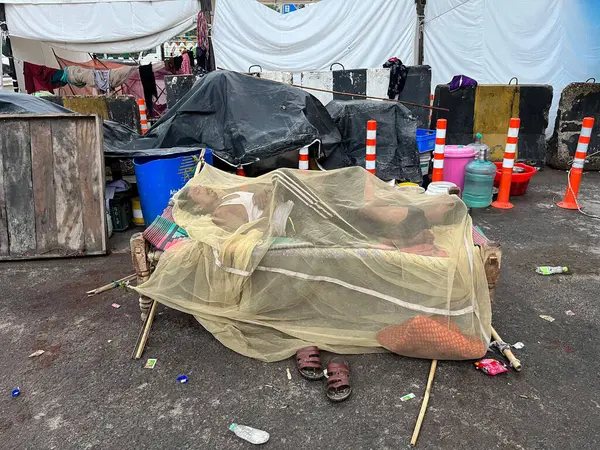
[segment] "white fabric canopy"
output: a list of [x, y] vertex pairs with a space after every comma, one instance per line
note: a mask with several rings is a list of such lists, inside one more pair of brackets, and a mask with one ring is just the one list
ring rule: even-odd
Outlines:
[[122, 2], [101, 2], [61, 4], [12, 4], [6, 5], [7, 24], [11, 37], [15, 37], [44, 42], [51, 46], [74, 51], [104, 53], [120, 53], [140, 51], [155, 47], [172, 37], [193, 28], [198, 10], [198, 0], [160, 0], [151, 2], [146, 1]]
[[328, 70], [332, 63], [339, 62], [347, 69], [370, 68], [380, 67], [389, 57], [396, 56], [408, 65], [412, 64], [416, 22], [414, 0], [326, 0], [285, 15], [280, 14], [254, 0], [217, 0], [213, 33], [213, 43], [217, 65], [231, 70], [246, 72], [251, 65], [258, 64], [265, 70], [280, 70], [296, 72], [311, 70]]
[[515, 75], [521, 84], [550, 84], [555, 89], [548, 132], [552, 132], [560, 92], [569, 83], [595, 77], [600, 81], [600, 1], [592, 0], [436, 0], [427, 2], [425, 14], [424, 39], [424, 63], [432, 66], [432, 90], [438, 84], [448, 83], [454, 75], [464, 74], [484, 84], [506, 84]]

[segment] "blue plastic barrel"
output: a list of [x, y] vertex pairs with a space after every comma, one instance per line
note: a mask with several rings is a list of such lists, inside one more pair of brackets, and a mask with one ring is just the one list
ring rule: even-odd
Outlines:
[[[176, 193], [193, 177], [196, 165], [197, 158], [201, 152], [196, 150], [192, 152], [164, 157], [138, 157], [133, 160], [143, 217], [146, 226], [150, 225], [157, 216], [161, 215], [163, 211], [168, 205], [170, 198]], [[204, 158], [206, 163], [213, 165], [212, 150], [207, 149]]]

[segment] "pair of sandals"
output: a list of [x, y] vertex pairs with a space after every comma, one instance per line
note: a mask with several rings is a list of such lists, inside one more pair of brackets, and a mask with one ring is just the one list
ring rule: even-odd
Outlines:
[[319, 349], [315, 345], [298, 350], [296, 354], [296, 366], [301, 376], [308, 380], [313, 381], [321, 380], [325, 376], [327, 380], [327, 387], [326, 394], [329, 399], [334, 402], [340, 402], [345, 400], [352, 394], [352, 389], [350, 385], [349, 368], [348, 362], [342, 359], [335, 358], [331, 360], [324, 371], [321, 362]]

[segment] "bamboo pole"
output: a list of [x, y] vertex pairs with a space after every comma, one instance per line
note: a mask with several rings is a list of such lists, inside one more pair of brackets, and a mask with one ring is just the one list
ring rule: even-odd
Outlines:
[[301, 88], [306, 90], [310, 90], [341, 95], [364, 98], [365, 99], [372, 99], [386, 101], [395, 102], [407, 105], [419, 107], [431, 110], [437, 110], [442, 111], [449, 112], [449, 109], [445, 108], [419, 104], [402, 100], [391, 99], [383, 97], [349, 93], [307, 86], [304, 86], [291, 83], [290, 86]]
[[[447, 108], [437, 107], [429, 105], [424, 105], [412, 102], [405, 101], [401, 100], [391, 99], [385, 97], [371, 96], [367, 95], [350, 93], [319, 88], [307, 86], [298, 85], [293, 83], [287, 83], [279, 81], [273, 80], [268, 80], [277, 83], [289, 85], [303, 89], [316, 91], [340, 95], [364, 98], [367, 99], [372, 99], [384, 101], [393, 102], [419, 107], [431, 110], [437, 110], [447, 112], [451, 111]], [[221, 67], [217, 67], [218, 70], [230, 70]], [[248, 76], [253, 76], [248, 74], [240, 72], [235, 72]]]
[[508, 360], [511, 366], [515, 371], [520, 372], [522, 369], [522, 365], [519, 359], [516, 358], [514, 354], [510, 349], [510, 345], [506, 344], [499, 335], [496, 330], [492, 326], [491, 333], [493, 339], [498, 342], [498, 348], [501, 352]]
[[140, 359], [143, 353], [149, 334], [150, 330], [156, 310], [158, 302], [154, 299], [147, 318], [143, 328], [143, 330], [139, 344], [135, 356], [135, 360]]
[[428, 379], [425, 393], [415, 427], [413, 433], [412, 438], [410, 442], [411, 446], [415, 446], [418, 438], [426, 410], [427, 410], [430, 393], [433, 381], [437, 366], [437, 360], [432, 360], [431, 366]]
[[123, 283], [130, 281], [136, 278], [138, 276], [135, 274], [130, 275], [100, 287], [89, 291], [87, 291], [88, 297], [113, 289]]

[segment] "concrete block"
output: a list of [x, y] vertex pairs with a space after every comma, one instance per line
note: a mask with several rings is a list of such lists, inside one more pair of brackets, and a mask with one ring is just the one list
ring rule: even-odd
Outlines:
[[[510, 119], [519, 115], [520, 89], [519, 85], [478, 85], [476, 89], [473, 126], [471, 138], [462, 144], [467, 144], [473, 141], [473, 135], [480, 132], [483, 136], [483, 140], [490, 148], [491, 151], [489, 159], [493, 161], [502, 161], [503, 159], [507, 135]], [[518, 143], [517, 148], [517, 154], [518, 156], [520, 148]]]
[[473, 137], [474, 117], [475, 100], [476, 90], [472, 88], [461, 89], [451, 92], [448, 84], [436, 86], [434, 101], [434, 106], [450, 109], [450, 112], [433, 110], [430, 128], [435, 130], [437, 119], [447, 119], [447, 125], [446, 144], [455, 145], [466, 144], [472, 142]]
[[115, 122], [128, 126], [141, 132], [139, 110], [137, 103], [137, 99], [133, 96], [121, 95], [123, 96], [109, 97], [104, 97], [106, 102], [108, 113], [108, 119]]
[[518, 143], [518, 159], [533, 161], [537, 164], [543, 165], [546, 160], [546, 138], [545, 133], [548, 126], [549, 114], [553, 96], [553, 89], [551, 85], [519, 85], [520, 91], [519, 114], [521, 121]]
[[[552, 167], [559, 169], [566, 170], [570, 167], [569, 163], [575, 153], [582, 123], [584, 117], [595, 117], [595, 122], [588, 149], [588, 155], [600, 151], [600, 83], [571, 83], [563, 89], [560, 98], [554, 133], [548, 143], [547, 164]], [[600, 170], [600, 155], [590, 157], [583, 168], [587, 170]]]
[[446, 143], [462, 145], [472, 142], [476, 133], [482, 133], [484, 142], [491, 147], [491, 160], [502, 162], [510, 117], [521, 117], [517, 154], [518, 159], [532, 160], [538, 163], [545, 161], [545, 131], [547, 127], [549, 111], [552, 100], [552, 87], [548, 85], [480, 85], [475, 88], [460, 89], [450, 93], [448, 85], [438, 85], [436, 89], [434, 105], [450, 109], [450, 112], [433, 111], [431, 128], [434, 129], [437, 118], [446, 118], [448, 123]]
[[136, 98], [132, 96], [123, 95], [125, 96], [108, 97], [104, 96], [67, 96], [63, 97], [57, 96], [49, 96], [44, 98], [80, 114], [93, 114], [98, 115], [105, 120], [110, 120], [122, 124], [139, 131], [140, 126], [139, 111]]
[[164, 77], [165, 85], [167, 109], [171, 108], [182, 98], [183, 98], [192, 87], [202, 76], [200, 75], [169, 75]]
[[[405, 86], [399, 97], [399, 100], [415, 103], [428, 106], [430, 102], [431, 84], [431, 67], [426, 65], [419, 66], [408, 66], [408, 74]], [[429, 109], [404, 104], [413, 114], [417, 119], [417, 128], [429, 128]], [[387, 97], [387, 86], [389, 83], [389, 75], [388, 75], [384, 93], [380, 96]], [[384, 71], [389, 69], [380, 69]]]

